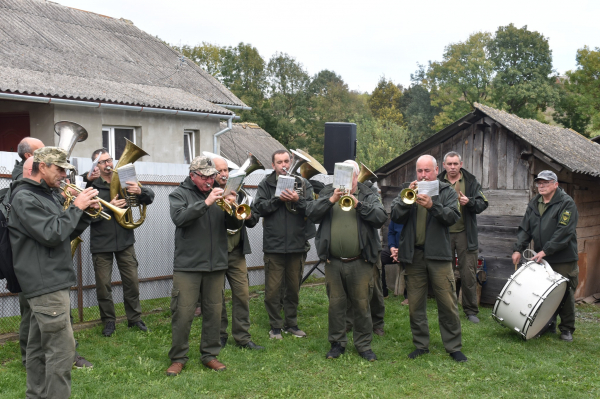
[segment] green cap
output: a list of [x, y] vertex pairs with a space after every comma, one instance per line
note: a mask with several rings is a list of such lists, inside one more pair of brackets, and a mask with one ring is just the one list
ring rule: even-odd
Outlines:
[[189, 168], [190, 172], [198, 172], [205, 176], [211, 176], [217, 174], [217, 171], [211, 159], [205, 156], [196, 156], [192, 161]]
[[44, 148], [37, 149], [34, 153], [34, 162], [43, 163], [47, 165], [53, 164], [59, 167], [66, 169], [75, 169], [75, 167], [68, 162], [67, 157], [67, 151], [61, 148], [57, 147], [42, 147]]

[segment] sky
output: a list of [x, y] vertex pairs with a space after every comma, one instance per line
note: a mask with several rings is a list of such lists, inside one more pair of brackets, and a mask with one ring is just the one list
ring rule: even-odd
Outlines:
[[509, 0], [490, 2], [463, 0], [397, 1], [310, 0], [296, 1], [276, 0], [245, 1], [239, 0], [218, 1], [192, 0], [53, 0], [60, 4], [112, 17], [130, 19], [138, 28], [171, 44], [180, 45], [194, 45], [206, 42], [222, 46], [234, 46], [241, 42], [255, 46], [266, 61], [276, 52], [287, 53], [301, 63], [311, 76], [324, 69], [332, 70], [342, 77], [351, 90], [372, 92], [381, 76], [407, 87], [410, 83], [410, 75], [417, 70], [417, 65], [442, 59], [444, 49], [448, 44], [465, 41], [471, 33], [480, 31], [495, 32], [498, 27], [513, 23], [519, 28], [527, 25], [529, 30], [541, 32], [548, 39], [553, 55], [553, 67], [560, 75], [576, 67], [576, 51], [586, 45], [591, 48], [600, 47], [600, 29], [597, 21], [600, 14], [600, 1], [574, 0], [569, 1]]

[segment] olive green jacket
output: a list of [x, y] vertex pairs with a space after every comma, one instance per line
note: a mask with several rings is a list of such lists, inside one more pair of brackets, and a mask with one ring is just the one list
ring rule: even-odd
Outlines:
[[[356, 210], [359, 239], [362, 257], [369, 262], [375, 264], [379, 255], [381, 248], [381, 243], [378, 237], [379, 236], [378, 229], [382, 227], [387, 220], [388, 215], [377, 195], [375, 195], [371, 189], [362, 183], [358, 183], [358, 192], [355, 196], [361, 205]], [[331, 228], [332, 224], [333, 206], [338, 206], [338, 203], [333, 203], [328, 199], [333, 195], [334, 189], [330, 183], [320, 191], [318, 200], [309, 202], [307, 211], [307, 215], [310, 220], [319, 225], [315, 241], [318, 255], [321, 260], [329, 260], [330, 252]]]
[[[426, 259], [449, 261], [453, 260], [450, 243], [449, 232], [449, 227], [455, 224], [460, 218], [460, 212], [458, 208], [458, 195], [448, 183], [440, 182], [440, 188], [439, 195], [432, 197], [433, 206], [427, 212], [426, 236], [424, 250]], [[417, 206], [416, 202], [410, 205], [405, 204], [401, 199], [399, 194], [397, 198], [392, 201], [391, 210], [391, 221], [404, 225], [399, 241], [398, 256], [399, 261], [410, 264], [413, 260], [416, 235]], [[408, 183], [404, 186], [408, 187]]]
[[313, 194], [312, 185], [305, 179], [303, 179], [305, 184], [305, 195], [296, 202], [297, 215], [287, 210], [285, 203], [278, 198], [274, 196], [277, 184], [275, 171], [268, 176], [259, 183], [255, 203], [255, 207], [263, 218], [263, 252], [268, 253], [301, 253], [305, 252], [305, 243], [309, 236], [306, 229], [311, 229], [306, 219], [306, 212], [307, 204], [313, 201]]
[[90, 219], [78, 208], [72, 205], [65, 210], [53, 194], [51, 189], [43, 180], [39, 183], [29, 179], [21, 179], [10, 185], [13, 193], [20, 185], [30, 185], [43, 189], [52, 199], [28, 190], [20, 190], [14, 195], [11, 205], [8, 225], [13, 256], [13, 262], [16, 276], [26, 298], [31, 298], [71, 287], [76, 284], [76, 280], [71, 255], [70, 241], [82, 232], [90, 224]]
[[[104, 208], [103, 211], [112, 216], [111, 220], [106, 220], [100, 217], [93, 219], [91, 227], [90, 249], [91, 253], [116, 252], [124, 250], [135, 243], [134, 229], [126, 229], [117, 223], [116, 219], [113, 214], [109, 209]], [[97, 178], [91, 183], [91, 187], [99, 191], [98, 197], [110, 203], [110, 184], [105, 181], [101, 178]], [[140, 203], [148, 205], [153, 202], [155, 194], [149, 187], [142, 187], [142, 191], [139, 197]]]
[[520, 252], [526, 249], [533, 238], [534, 244], [534, 251], [539, 252], [544, 251], [546, 255], [544, 259], [551, 264], [569, 262], [578, 260], [576, 227], [578, 222], [578, 212], [574, 200], [559, 187], [552, 198], [543, 214], [539, 214], [538, 207], [539, 193], [528, 204], [526, 212], [518, 229], [517, 240], [512, 250]]
[[[487, 209], [489, 204], [482, 191], [481, 185], [473, 175], [464, 169], [460, 168], [465, 180], [465, 196], [469, 198], [469, 202], [463, 207], [465, 229], [467, 234], [467, 249], [473, 251], [478, 249], [477, 215]], [[444, 182], [447, 174], [445, 170], [438, 175], [438, 180]]]
[[23, 166], [25, 162], [25, 160], [15, 160], [15, 165], [12, 172], [12, 179], [13, 181], [21, 179], [23, 175]]
[[222, 210], [216, 203], [207, 206], [205, 201], [209, 194], [200, 191], [188, 176], [169, 196], [171, 218], [176, 227], [175, 234], [174, 271], [195, 272], [210, 272], [228, 269], [228, 252], [227, 229], [237, 229], [241, 227], [242, 223]]

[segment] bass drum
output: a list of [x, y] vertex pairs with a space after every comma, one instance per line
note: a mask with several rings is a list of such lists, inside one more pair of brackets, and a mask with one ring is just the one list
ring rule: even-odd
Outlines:
[[515, 330], [525, 341], [537, 336], [546, 328], [564, 299], [568, 280], [552, 270], [551, 266], [543, 259], [541, 264], [533, 261], [528, 262], [517, 270], [509, 279], [498, 297], [491, 316], [502, 325]]

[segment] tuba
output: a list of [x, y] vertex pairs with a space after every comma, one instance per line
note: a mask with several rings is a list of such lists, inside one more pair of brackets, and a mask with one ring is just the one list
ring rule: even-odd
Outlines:
[[358, 177], [358, 182], [363, 183], [364, 183], [369, 180], [374, 182], [377, 181], [377, 176], [365, 165], [361, 162], [361, 168]]
[[[55, 133], [59, 136], [59, 140], [57, 147], [64, 149], [67, 153], [67, 159], [71, 157], [72, 151], [77, 143], [85, 141], [88, 137], [88, 133], [85, 128], [75, 122], [65, 121], [60, 121], [55, 123], [54, 127]], [[71, 170], [69, 173], [69, 178], [71, 183], [75, 183], [76, 170]]]
[[71, 254], [72, 258], [73, 258], [76, 251], [79, 246], [83, 241], [79, 236], [72, 240], [70, 244], [71, 246]]
[[[136, 195], [128, 194], [125, 189], [121, 187], [120, 181], [118, 175], [117, 169], [121, 166], [134, 162], [144, 156], [150, 155], [130, 141], [126, 139], [126, 146], [119, 160], [115, 166], [113, 172], [110, 185], [110, 198], [114, 198], [116, 195], [120, 195], [120, 197], [126, 199], [127, 203], [127, 207], [125, 210], [125, 214], [121, 217], [117, 218], [117, 223], [125, 229], [134, 229], [140, 226], [145, 221], [146, 213], [146, 205], [139, 203], [139, 200]], [[133, 215], [132, 208], [139, 208], [140, 213], [140, 217], [137, 221], [133, 220]], [[140, 183], [137, 184], [142, 187]]]
[[[243, 181], [242, 184], [237, 191], [244, 193], [244, 198], [239, 204], [237, 200], [231, 204], [227, 204], [224, 200], [224, 206], [229, 209], [223, 209], [230, 214], [233, 213], [238, 220], [247, 220], [251, 215], [251, 210], [250, 205], [252, 197], [243, 189]], [[239, 168], [238, 172], [243, 173], [247, 176], [257, 170], [264, 170], [265, 168], [262, 164], [253, 154], [249, 153], [247, 159]], [[235, 234], [239, 229], [231, 233], [229, 234]]]
[[[305, 185], [301, 175], [295, 173], [300, 169], [303, 164], [310, 162], [310, 159], [299, 152], [294, 150], [290, 150], [294, 157], [294, 160], [292, 165], [289, 169], [283, 168], [287, 175], [291, 177], [300, 178], [301, 182], [301, 186], [299, 188], [297, 180], [294, 184], [294, 189], [300, 197], [304, 196], [305, 190]], [[285, 204], [288, 211], [293, 214], [297, 214], [298, 212], [295, 203], [291, 202], [286, 202]]]
[[299, 170], [300, 168], [300, 173], [302, 177], [308, 180], [318, 174], [323, 174], [327, 175], [327, 170], [315, 159], [307, 153], [299, 149], [295, 150], [309, 160], [309, 161], [301, 164]]

